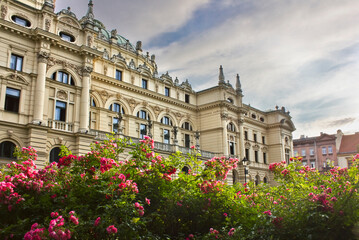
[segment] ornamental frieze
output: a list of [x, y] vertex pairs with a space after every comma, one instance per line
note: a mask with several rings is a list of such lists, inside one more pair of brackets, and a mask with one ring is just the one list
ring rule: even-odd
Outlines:
[[56, 97], [59, 99], [63, 100], [67, 100], [68, 98], [68, 96], [66, 92], [62, 90], [59, 90], [57, 93]]
[[48, 58], [47, 67], [47, 71], [52, 67], [56, 65], [62, 65], [63, 68], [69, 68], [76, 72], [79, 76], [82, 76], [83, 74], [83, 66], [79, 66], [71, 63], [67, 61], [61, 60], [56, 59], [52, 57], [50, 57]]
[[1, 18], [4, 19], [5, 19], [5, 18], [7, 14], [7, 8], [8, 10], [7, 6], [3, 5], [1, 7]]

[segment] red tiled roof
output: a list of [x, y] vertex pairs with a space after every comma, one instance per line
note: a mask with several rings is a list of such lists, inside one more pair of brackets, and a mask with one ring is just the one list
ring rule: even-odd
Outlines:
[[359, 133], [356, 133], [352, 135], [343, 135], [340, 146], [339, 153], [345, 153], [356, 152], [358, 151], [359, 139]]

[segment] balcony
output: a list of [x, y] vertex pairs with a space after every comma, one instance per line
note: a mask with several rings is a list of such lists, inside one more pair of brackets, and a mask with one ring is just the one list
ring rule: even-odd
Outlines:
[[48, 127], [52, 128], [53, 129], [64, 131], [71, 132], [73, 132], [73, 123], [70, 123], [61, 121], [53, 120], [49, 119], [48, 122]]

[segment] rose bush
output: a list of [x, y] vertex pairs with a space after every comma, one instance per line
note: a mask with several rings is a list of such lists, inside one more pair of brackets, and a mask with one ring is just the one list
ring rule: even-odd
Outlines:
[[[63, 156], [58, 163], [52, 163], [42, 169], [36, 167], [37, 151], [30, 147], [18, 150], [16, 154], [18, 161], [7, 164], [0, 172], [0, 239], [324, 239], [351, 239], [351, 229], [358, 220], [359, 201], [357, 192], [358, 184], [359, 155], [354, 157], [352, 167], [348, 169], [333, 168], [325, 174], [320, 174], [315, 170], [301, 164], [301, 159], [294, 157], [289, 165], [284, 162], [269, 165], [277, 183], [275, 187], [264, 184], [256, 186], [253, 182], [228, 186], [225, 182], [228, 172], [238, 165], [238, 159], [214, 158], [202, 163], [197, 160], [198, 154], [194, 148], [191, 154], [183, 155], [178, 152], [166, 158], [155, 153], [153, 140], [147, 137], [138, 144], [129, 143], [127, 139], [117, 139], [110, 137], [108, 141], [94, 143], [90, 152], [83, 156], [75, 156], [63, 147]], [[126, 147], [132, 149], [129, 158], [123, 160], [121, 155]], [[191, 169], [188, 173], [180, 171], [185, 165]]]

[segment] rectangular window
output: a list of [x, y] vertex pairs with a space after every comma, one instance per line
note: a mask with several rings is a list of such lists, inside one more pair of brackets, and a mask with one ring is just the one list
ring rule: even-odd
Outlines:
[[165, 96], [169, 97], [170, 95], [170, 88], [166, 87], [165, 88]]
[[185, 136], [185, 146], [186, 148], [190, 148], [190, 135], [188, 134], [183, 135]]
[[262, 136], [262, 143], [265, 144], [266, 144], [265, 140], [265, 136]]
[[314, 156], [314, 149], [312, 148], [310, 148], [310, 156]]
[[140, 124], [140, 138], [143, 139], [145, 138], [143, 137], [147, 135], [147, 125], [143, 124]]
[[113, 130], [111, 130], [115, 133], [118, 133], [119, 125], [119, 119], [115, 117], [113, 119]]
[[56, 101], [55, 118], [55, 120], [60, 121], [66, 121], [66, 103], [61, 101]]
[[186, 103], [190, 103], [190, 95], [189, 94], [185, 94], [185, 101]]
[[306, 151], [307, 150], [303, 149], [301, 151], [301, 156], [305, 157], [306, 155]]
[[4, 109], [7, 111], [16, 112], [16, 114], [19, 110], [20, 96], [20, 90], [15, 89], [11, 88], [7, 88], [6, 91], [5, 104]]
[[22, 71], [23, 59], [23, 57], [21, 56], [17, 56], [19, 55], [12, 54], [11, 57], [10, 64], [10, 68], [17, 71]]
[[297, 150], [294, 150], [294, 157], [298, 157], [298, 155], [299, 155]]
[[322, 154], [325, 155], [327, 154], [327, 152], [326, 149], [327, 151], [326, 147], [322, 147]]
[[255, 153], [255, 162], [259, 163], [257, 162], [259, 162], [258, 155], [258, 151], [253, 152]]
[[254, 143], [255, 142], [257, 142], [257, 134], [253, 134]]
[[315, 168], [315, 161], [311, 161], [310, 164], [311, 162], [311, 168]]
[[142, 79], [142, 88], [144, 89], [148, 89], [148, 81], [144, 79]]
[[229, 142], [229, 151], [230, 155], [234, 155], [235, 153], [235, 146], [234, 142]]
[[333, 154], [333, 150], [332, 146], [328, 146], [328, 154]]
[[244, 139], [247, 140], [248, 140], [248, 131], [244, 131]]
[[170, 144], [170, 131], [168, 129], [164, 129], [163, 131], [163, 135], [164, 143], [169, 144]]
[[245, 156], [247, 160], [250, 160], [249, 149], [245, 149]]
[[266, 164], [267, 164], [267, 157], [265, 151], [263, 154], [263, 163]]
[[116, 73], [115, 78], [120, 81], [122, 81], [122, 71], [118, 70], [116, 70]]

